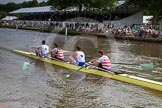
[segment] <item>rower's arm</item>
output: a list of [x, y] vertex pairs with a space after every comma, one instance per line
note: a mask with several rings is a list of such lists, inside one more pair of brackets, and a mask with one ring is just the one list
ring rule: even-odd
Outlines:
[[75, 59], [77, 58], [77, 52], [74, 52], [70, 55]]

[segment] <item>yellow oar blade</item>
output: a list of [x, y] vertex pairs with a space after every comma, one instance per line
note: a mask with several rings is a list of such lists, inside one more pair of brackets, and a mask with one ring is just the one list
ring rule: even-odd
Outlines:
[[22, 69], [24, 70], [28, 69], [26, 68], [31, 64], [27, 62], [24, 62], [23, 65]]

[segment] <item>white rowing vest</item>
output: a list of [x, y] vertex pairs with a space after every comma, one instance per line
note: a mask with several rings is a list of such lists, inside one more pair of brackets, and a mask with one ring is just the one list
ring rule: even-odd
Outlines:
[[77, 51], [77, 55], [76, 60], [78, 62], [85, 62], [85, 56], [84, 52], [80, 51]]
[[40, 50], [41, 48], [41, 54], [46, 55], [48, 52], [49, 54], [49, 47], [46, 45], [41, 45]]

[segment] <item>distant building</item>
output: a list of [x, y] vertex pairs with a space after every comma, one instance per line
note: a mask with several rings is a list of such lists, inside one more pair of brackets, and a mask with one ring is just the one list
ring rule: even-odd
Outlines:
[[[19, 14], [22, 16], [18, 18], [20, 19], [18, 20], [26, 20], [49, 21], [50, 18], [50, 21], [66, 21], [70, 19], [72, 19], [78, 17], [78, 13], [79, 9], [76, 7], [71, 7], [61, 10], [58, 11], [57, 9], [51, 6], [45, 6], [43, 7], [24, 8], [20, 9], [10, 12], [10, 14]], [[83, 5], [83, 7], [80, 13], [79, 17], [86, 17], [86, 18], [95, 20], [99, 22], [111, 21], [110, 22], [121, 20], [131, 16], [141, 11], [139, 7], [136, 5], [129, 2], [121, 1], [116, 3], [116, 10], [113, 12], [106, 13], [96, 12], [95, 9], [90, 7], [89, 9], [92, 10], [90, 14], [89, 13]], [[141, 20], [140, 20], [142, 24], [142, 19], [140, 15]], [[129, 21], [128, 19], [127, 21]], [[124, 22], [126, 22], [125, 20]]]

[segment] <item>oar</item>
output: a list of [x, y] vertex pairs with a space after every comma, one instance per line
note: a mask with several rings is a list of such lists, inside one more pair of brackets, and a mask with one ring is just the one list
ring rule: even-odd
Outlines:
[[44, 57], [41, 57], [35, 60], [36, 61], [28, 62], [24, 62], [22, 68], [24, 70], [26, 70], [30, 64], [34, 63], [43, 58]]
[[86, 66], [86, 64], [80, 67], [80, 68], [75, 71], [74, 71], [69, 74], [66, 74], [62, 76], [62, 80], [66, 80], [64, 79], [71, 77], [69, 76], [73, 74], [74, 73], [75, 73], [79, 71]]
[[102, 68], [100, 68], [96, 66], [94, 66], [88, 63], [86, 63], [87, 67], [86, 69], [89, 69], [88, 65], [89, 66], [91, 67], [89, 68], [96, 69], [106, 72], [113, 74], [123, 74], [123, 71], [122, 73], [120, 72], [116, 72], [111, 70], [107, 70]]
[[[112, 64], [116, 64], [125, 65], [129, 65], [140, 66], [142, 68], [140, 69], [147, 70], [152, 70], [154, 66], [153, 67], [153, 63], [149, 63], [141, 64], [135, 64], [121, 63], [110, 63]], [[95, 57], [86, 56], [86, 58], [96, 59], [95, 58]]]
[[0, 46], [0, 51], [1, 49], [4, 50], [11, 52], [13, 50], [11, 49], [10, 49]]
[[152, 70], [154, 66], [153, 67], [153, 63], [140, 64], [134, 64], [122, 63], [111, 63], [114, 64], [127, 65], [131, 65], [140, 66], [142, 68], [140, 69], [148, 70]]
[[[149, 63], [141, 64], [136, 64], [122, 63], [110, 63], [112, 64], [116, 64], [125, 65], [129, 65], [140, 66], [142, 68], [140, 69], [147, 70], [152, 70], [154, 67], [153, 63]], [[95, 57], [86, 56], [86, 58], [96, 59], [95, 58]]]
[[[42, 57], [38, 58], [36, 61], [28, 62], [24, 62], [22, 68], [24, 70], [26, 70], [29, 65], [43, 58]], [[0, 49], [2, 49], [8, 51], [12, 51], [12, 49], [8, 49], [4, 47], [0, 47]]]
[[107, 70], [102, 68], [100, 68], [96, 66], [94, 66], [88, 63], [84, 63], [86, 64], [84, 65], [75, 71], [71, 72], [73, 73], [63, 75], [62, 78], [62, 80], [66, 80], [64, 79], [71, 77], [69, 76], [76, 72], [80, 71], [82, 68], [87, 67], [86, 69], [90, 69], [86, 66], [91, 66], [93, 70], [94, 69], [99, 69], [99, 70], [107, 72], [111, 74], [123, 74], [123, 72], [116, 72], [111, 70]]

